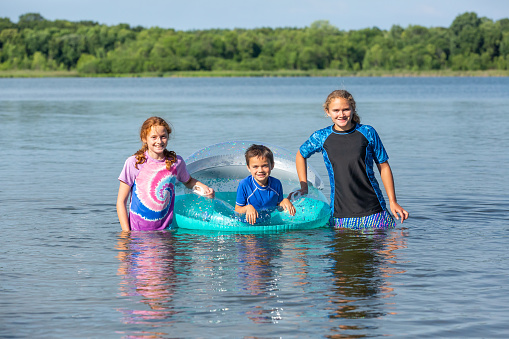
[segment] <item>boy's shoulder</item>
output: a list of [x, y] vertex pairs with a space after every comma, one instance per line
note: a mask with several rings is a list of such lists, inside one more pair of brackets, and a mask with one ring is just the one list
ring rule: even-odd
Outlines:
[[275, 186], [280, 186], [282, 185], [280, 180], [272, 176], [269, 176], [269, 180], [268, 185], [272, 187]]
[[238, 186], [240, 187], [247, 186], [251, 186], [252, 184], [252, 176], [250, 175], [248, 176], [243, 179], [241, 179]]
[[242, 178], [240, 182], [250, 182], [252, 179], [252, 175], [250, 175], [248, 176], [243, 179]]

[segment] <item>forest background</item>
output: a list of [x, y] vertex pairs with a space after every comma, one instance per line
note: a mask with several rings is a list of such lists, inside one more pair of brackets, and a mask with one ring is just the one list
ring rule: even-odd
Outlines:
[[127, 24], [110, 26], [91, 21], [47, 20], [39, 13], [28, 13], [20, 16], [16, 24], [8, 18], [0, 18], [0, 77], [25, 76], [238, 76], [367, 75], [509, 75], [509, 18], [496, 21], [467, 12], [456, 17], [449, 27], [427, 27], [412, 25], [404, 28], [395, 24], [389, 31], [374, 27], [357, 30], [343, 31], [324, 20], [315, 22], [304, 28], [219, 29], [180, 31], [174, 29], [131, 27]]

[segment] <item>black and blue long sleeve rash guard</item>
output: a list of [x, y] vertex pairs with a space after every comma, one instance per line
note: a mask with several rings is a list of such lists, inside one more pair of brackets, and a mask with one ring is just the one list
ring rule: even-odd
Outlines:
[[368, 125], [357, 124], [351, 129], [344, 132], [338, 132], [334, 130], [333, 125], [314, 132], [300, 148], [300, 154], [305, 158], [309, 158], [314, 152], [321, 152], [329, 175], [331, 190], [331, 213], [334, 218], [349, 218], [366, 216], [383, 211], [387, 207], [373, 170], [373, 163], [383, 163], [388, 161], [388, 156], [382, 143], [375, 129]]

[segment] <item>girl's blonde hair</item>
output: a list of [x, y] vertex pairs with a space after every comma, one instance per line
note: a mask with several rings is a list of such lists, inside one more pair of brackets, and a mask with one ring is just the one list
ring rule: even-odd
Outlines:
[[[148, 149], [147, 143], [143, 141], [147, 139], [147, 137], [152, 128], [156, 126], [161, 126], [165, 128], [169, 136], [171, 134], [172, 130], [168, 123], [163, 119], [159, 117], [154, 116], [147, 119], [142, 125], [140, 129], [140, 138], [143, 144], [142, 146], [134, 155], [136, 158], [136, 162], [135, 166], [138, 170], [138, 164], [142, 164], [147, 161], [145, 153]], [[171, 166], [176, 162], [177, 158], [175, 152], [166, 150], [165, 148], [164, 153], [166, 165], [166, 169], [170, 170]]]
[[360, 123], [361, 120], [360, 117], [357, 113], [356, 108], [356, 103], [353, 97], [348, 91], [344, 90], [335, 90], [329, 94], [324, 104], [323, 105], [325, 111], [328, 112], [330, 103], [335, 99], [340, 98], [342, 98], [348, 101], [352, 109], [353, 116], [352, 117], [352, 121], [355, 123]]

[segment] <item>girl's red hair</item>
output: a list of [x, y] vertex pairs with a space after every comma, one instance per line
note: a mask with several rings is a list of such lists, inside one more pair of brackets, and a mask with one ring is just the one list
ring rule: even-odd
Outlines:
[[[135, 166], [138, 170], [138, 164], [142, 164], [147, 161], [145, 153], [148, 149], [147, 145], [144, 141], [147, 137], [153, 126], [161, 126], [165, 128], [169, 137], [170, 133], [171, 135], [172, 130], [168, 123], [163, 119], [159, 117], [154, 116], [147, 119], [142, 125], [140, 129], [140, 138], [143, 144], [141, 148], [134, 155], [137, 159]], [[166, 150], [165, 148], [164, 152], [165, 160], [167, 169], [170, 170], [171, 166], [176, 162], [177, 158], [175, 152]]]

